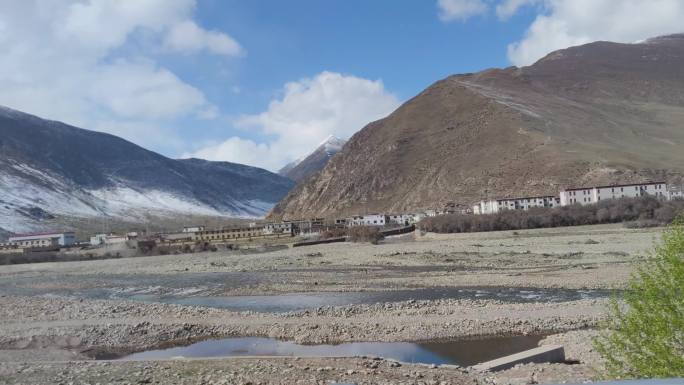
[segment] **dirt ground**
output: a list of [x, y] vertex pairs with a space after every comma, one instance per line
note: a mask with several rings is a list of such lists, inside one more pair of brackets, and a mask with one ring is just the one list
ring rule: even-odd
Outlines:
[[[663, 229], [624, 229], [619, 224], [523, 231], [448, 235], [418, 234], [388, 239], [384, 244], [330, 244], [250, 255], [210, 253], [109, 260], [0, 266], [0, 384], [84, 383], [204, 383], [208, 384], [289, 383], [425, 384], [578, 382], [596, 379], [601, 359], [591, 350], [591, 336], [605, 313], [606, 297], [557, 301], [503, 301], [495, 299], [453, 298], [315, 307], [311, 309], [276, 313], [244, 311], [137, 301], [108, 295], [140, 290], [160, 295], [206, 295], [217, 296], [298, 293], [381, 291], [433, 288], [549, 288], [563, 290], [621, 289], [636, 264], [645, 259]], [[442, 366], [437, 368], [365, 358], [232, 358], [138, 362], [90, 360], [99, 352], [134, 352], [161, 346], [183, 345], [193, 341], [230, 336], [266, 336], [306, 343], [330, 343], [356, 341], [425, 341], [522, 334], [550, 335], [542, 344], [563, 344], [571, 364], [525, 365], [497, 373], [478, 373], [471, 369]]]

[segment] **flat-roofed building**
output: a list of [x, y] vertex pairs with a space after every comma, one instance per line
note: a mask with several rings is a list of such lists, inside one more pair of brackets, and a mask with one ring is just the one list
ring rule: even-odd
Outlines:
[[603, 200], [625, 198], [634, 198], [648, 195], [664, 199], [670, 199], [671, 195], [665, 182], [644, 182], [646, 183], [609, 185], [592, 187], [569, 188], [560, 192], [560, 201], [562, 206], [577, 204], [584, 205], [597, 203]]
[[286, 235], [290, 235], [294, 234], [294, 228], [292, 222], [271, 222], [273, 223], [268, 223], [264, 225], [263, 230], [263, 235], [274, 235], [279, 234]]
[[75, 244], [75, 236], [74, 232], [45, 232], [41, 233], [17, 234], [9, 237], [8, 243], [15, 244], [21, 247], [44, 247], [65, 246], [69, 246]]
[[474, 214], [492, 214], [507, 210], [528, 210], [535, 207], [555, 207], [560, 205], [560, 199], [555, 196], [535, 196], [533, 197], [507, 198], [488, 200], [483, 200], [473, 206], [472, 210]]
[[394, 224], [403, 226], [407, 226], [418, 222], [422, 219], [424, 215], [411, 213], [405, 214], [393, 214], [387, 215], [387, 217], [389, 224]]
[[264, 236], [264, 231], [262, 227], [250, 228], [239, 228], [207, 229], [194, 233], [194, 240], [207, 241], [225, 241], [256, 238]]
[[348, 218], [346, 223], [348, 227], [367, 226], [385, 226], [388, 222], [388, 216], [381, 214], [370, 214], [366, 215], [358, 215]]

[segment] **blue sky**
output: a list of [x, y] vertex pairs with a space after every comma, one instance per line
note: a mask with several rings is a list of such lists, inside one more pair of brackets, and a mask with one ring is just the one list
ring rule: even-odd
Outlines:
[[0, 2], [0, 50], [6, 54], [0, 65], [0, 105], [120, 136], [170, 157], [192, 156], [250, 164], [274, 170], [307, 153], [330, 134], [347, 138], [367, 123], [384, 116], [434, 82], [449, 75], [497, 67], [530, 64], [553, 50], [597, 40], [631, 42], [666, 33], [681, 32], [684, 2], [675, 0], [174, 0], [30, 0], [19, 2]]

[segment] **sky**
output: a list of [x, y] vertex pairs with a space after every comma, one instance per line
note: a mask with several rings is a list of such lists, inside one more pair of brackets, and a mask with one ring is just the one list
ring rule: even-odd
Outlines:
[[530, 65], [551, 51], [598, 40], [632, 43], [654, 36], [684, 31], [684, 0], [189, 0], [0, 0], [0, 105], [85, 128], [110, 133], [172, 158], [192, 157], [249, 164], [274, 171], [309, 152], [330, 135], [346, 139], [372, 121], [380, 119], [436, 81], [450, 75], [498, 67]]

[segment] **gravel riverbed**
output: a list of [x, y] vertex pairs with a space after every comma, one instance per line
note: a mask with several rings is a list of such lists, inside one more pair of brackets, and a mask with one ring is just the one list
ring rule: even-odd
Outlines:
[[[546, 383], [556, 381], [582, 381], [594, 379], [601, 359], [591, 350], [591, 338], [605, 313], [606, 297], [555, 302], [512, 302], [474, 298], [418, 300], [337, 306], [320, 306], [306, 310], [277, 313], [243, 311], [128, 300], [124, 298], [94, 298], [84, 294], [93, 290], [117, 292], [145, 289], [157, 295], [250, 295], [419, 289], [435, 287], [506, 287], [574, 289], [622, 289], [637, 262], [643, 260], [662, 230], [658, 229], [629, 230], [616, 226], [591, 226], [571, 228], [454, 235], [417, 235], [377, 246], [365, 244], [323, 245], [254, 255], [210, 253], [85, 262], [0, 266], [0, 384], [84, 383], [215, 383], [243, 384], [272, 383], [403, 383], [407, 384], [516, 383]], [[497, 373], [482, 373], [446, 366], [437, 368], [365, 358], [272, 358], [254, 357], [136, 362], [112, 361], [96, 362], [91, 359], [230, 336], [263, 336], [310, 344], [375, 341], [393, 342], [466, 339], [484, 336], [525, 334], [548, 335], [541, 344], [563, 344], [571, 364], [525, 365]]]

